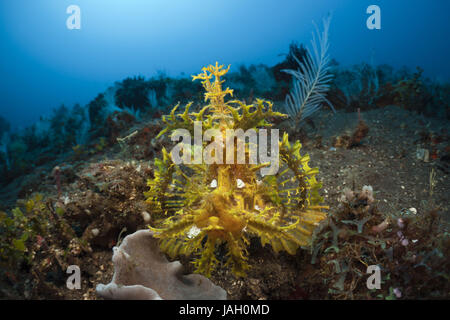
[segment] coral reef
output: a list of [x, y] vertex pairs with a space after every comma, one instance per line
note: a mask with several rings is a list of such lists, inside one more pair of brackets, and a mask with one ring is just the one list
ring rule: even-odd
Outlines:
[[200, 275], [193, 274], [189, 275], [184, 275], [182, 266], [179, 261], [169, 262], [159, 250], [158, 240], [153, 237], [151, 231], [147, 230], [140, 230], [124, 238], [120, 246], [113, 248], [113, 258], [115, 272], [112, 280], [108, 285], [98, 284], [96, 290], [101, 297], [109, 299], [155, 300], [165, 299], [176, 300], [219, 300], [226, 299], [226, 291], [215, 285], [208, 279]]
[[[201, 84], [191, 81], [186, 77], [172, 78], [161, 73], [149, 79], [138, 77], [129, 77], [116, 83], [98, 95], [85, 106], [76, 104], [72, 107], [61, 105], [47, 118], [43, 118], [33, 125], [22, 130], [7, 130], [0, 139], [0, 184], [7, 185], [15, 179], [20, 179], [42, 164], [49, 163], [54, 166], [72, 156], [82, 159], [90, 155], [103, 153], [106, 146], [113, 147], [117, 138], [125, 136], [132, 127], [158, 118], [168, 111], [165, 106], [192, 101], [191, 110], [195, 112], [197, 107], [201, 106], [202, 90]], [[312, 102], [310, 112], [302, 111], [304, 121], [299, 122], [300, 126], [293, 126], [288, 118], [285, 125], [292, 137], [298, 138], [304, 143], [316, 127], [314, 116], [307, 117], [308, 113], [313, 115], [323, 103], [348, 112], [355, 112], [359, 107], [362, 111], [394, 105], [428, 116], [450, 119], [450, 88], [448, 84], [436, 82], [424, 77], [420, 68], [415, 73], [404, 68], [396, 70], [388, 65], [376, 65], [364, 63], [350, 67], [339, 66], [337, 62], [323, 57], [327, 67], [321, 71], [324, 86], [318, 86], [315, 81], [291, 88], [291, 76], [303, 74], [302, 66], [310, 71], [312, 81], [317, 68], [310, 70], [306, 67], [318, 67], [318, 62], [311, 64], [311, 54], [314, 55], [314, 50], [306, 50], [304, 46], [292, 43], [285, 60], [272, 67], [260, 64], [240, 67], [227, 75], [235, 97], [250, 103], [256, 96], [274, 100], [274, 110], [282, 110], [285, 97], [290, 96], [294, 105], [302, 106], [298, 101]], [[300, 97], [301, 88], [308, 88], [312, 90], [319, 88], [323, 98], [315, 101], [312, 96], [305, 100]], [[8, 123], [0, 120], [0, 132], [5, 132]], [[274, 117], [270, 121], [277, 125], [284, 119]], [[291, 120], [297, 114], [298, 108], [293, 105]], [[430, 150], [434, 157], [444, 157], [445, 163], [445, 154], [438, 154]], [[302, 124], [310, 126], [312, 130], [306, 130]], [[323, 33], [318, 39], [325, 40]], [[288, 69], [290, 73], [281, 72]], [[314, 89], [310, 85], [315, 83]]]
[[[392, 299], [448, 298], [448, 265], [444, 259], [448, 254], [448, 233], [444, 227], [448, 214], [448, 180], [445, 172], [438, 167], [439, 161], [431, 158], [425, 163], [416, 159], [416, 144], [427, 148], [438, 147], [442, 153], [449, 137], [440, 129], [445, 123], [428, 119], [396, 107], [364, 112], [364, 120], [371, 128], [371, 135], [362, 148], [328, 150], [332, 137], [355, 122], [356, 112], [350, 119], [339, 111], [332, 125], [342, 123], [323, 136], [324, 147], [320, 149], [311, 144], [303, 144], [302, 150], [306, 149], [313, 159], [320, 161], [321, 175], [326, 187], [323, 191], [327, 203], [332, 206], [329, 217], [344, 237], [348, 229], [354, 233], [348, 238], [338, 237], [339, 255], [332, 249], [324, 252], [332, 242], [332, 229], [324, 222], [323, 232], [316, 232], [319, 242], [327, 240], [318, 250], [314, 265], [310, 263], [313, 252], [299, 249], [294, 256], [282, 251], [277, 253], [262, 246], [259, 237], [249, 236], [247, 262], [252, 268], [247, 271], [247, 278], [237, 278], [229, 268], [219, 268], [210, 276], [213, 282], [226, 290], [230, 299]], [[33, 224], [24, 221], [20, 214], [15, 216], [7, 203], [2, 201], [0, 210], [8, 223], [2, 225], [2, 244], [6, 247], [4, 253], [0, 275], [0, 298], [30, 299], [99, 299], [94, 287], [99, 283], [108, 283], [112, 277], [111, 249], [126, 235], [149, 225], [158, 226], [167, 216], [152, 210], [153, 204], [145, 205], [146, 178], [154, 176], [159, 169], [148, 161], [155, 155], [160, 156], [160, 148], [172, 146], [166, 135], [154, 139], [163, 126], [156, 120], [131, 128], [121, 136], [123, 146], [105, 146], [102, 153], [87, 153], [81, 161], [70, 157], [57, 163], [59, 171], [50, 162], [27, 176], [19, 194], [23, 199], [16, 205], [28, 220], [36, 215], [50, 226], [50, 234], [33, 233], [24, 241], [25, 251], [18, 251], [13, 241], [21, 248], [21, 234]], [[365, 286], [367, 267], [358, 261], [365, 249], [376, 254], [370, 261], [364, 254], [361, 260], [367, 263], [380, 263], [382, 279], [381, 290], [369, 291]], [[82, 272], [82, 290], [67, 290], [65, 267], [74, 264], [79, 265]], [[348, 260], [355, 270], [345, 272], [344, 291], [328, 287], [340, 279], [341, 274], [336, 272], [335, 258], [343, 270]], [[377, 192], [375, 196], [367, 186], [362, 193], [346, 189], [344, 198], [340, 197], [340, 189], [351, 184], [355, 185], [371, 184]], [[180, 261], [188, 274], [196, 268], [191, 262], [196, 256], [180, 256]], [[24, 204], [30, 199], [44, 205], [44, 211], [39, 214], [39, 205], [28, 214]], [[216, 257], [221, 263], [226, 261], [226, 245], [216, 247]], [[50, 210], [58, 212], [68, 231], [58, 227]], [[327, 112], [316, 114], [328, 131], [330, 124]], [[362, 227], [362, 233], [358, 234], [358, 219], [371, 217]], [[405, 261], [404, 252], [408, 255], [416, 255], [417, 263]], [[29, 193], [40, 191], [44, 196], [39, 202]], [[384, 250], [390, 249], [392, 244], [394, 261]], [[6, 192], [1, 195], [13, 199], [17, 197]], [[389, 262], [389, 270], [383, 268], [386, 258]], [[409, 276], [419, 279], [405, 283]], [[414, 173], [409, 172], [414, 162], [416, 167]], [[425, 201], [428, 194], [433, 196], [432, 200]], [[139, 162], [129, 157], [142, 157]], [[429, 211], [439, 204], [440, 209]], [[355, 223], [345, 223], [340, 220], [349, 220]], [[373, 242], [364, 237], [379, 239]], [[337, 197], [343, 201], [338, 206]], [[380, 248], [385, 241], [385, 249]]]
[[[325, 220], [315, 234], [311, 263], [318, 265], [316, 270], [302, 286], [307, 287], [309, 283], [318, 283], [316, 277], [323, 280], [324, 286], [313, 290], [326, 292], [336, 299], [365, 299], [428, 298], [448, 292], [450, 282], [448, 276], [449, 263], [447, 258], [450, 248], [449, 234], [443, 228], [438, 208], [434, 208], [420, 216], [414, 207], [391, 215], [384, 214], [377, 209], [372, 187], [365, 185], [359, 193], [348, 189], [344, 190], [340, 200], [341, 205], [338, 211]], [[371, 265], [380, 266], [382, 277], [382, 289], [368, 290], [366, 285], [367, 269]]]
[[[133, 232], [144, 227], [151, 221], [144, 202], [145, 178], [152, 172], [146, 163], [115, 161], [94, 162], [79, 168], [66, 164], [55, 167], [47, 179], [41, 179], [39, 183], [53, 186], [46, 193], [54, 196], [43, 197], [40, 193], [20, 203], [10, 212], [0, 212], [0, 261], [1, 265], [0, 282], [11, 290], [6, 294], [11, 297], [22, 296], [35, 299], [43, 295], [57, 299], [61, 298], [60, 293], [61, 284], [65, 281], [67, 265], [77, 265], [86, 272], [91, 269], [91, 260], [97, 255], [96, 251], [105, 249], [109, 251], [116, 243], [120, 234], [124, 232]], [[99, 270], [95, 270], [88, 277], [93, 277]]]
[[328, 96], [331, 103], [338, 109], [343, 109], [347, 111], [353, 111], [359, 108], [364, 111], [370, 109], [383, 107], [391, 105], [396, 105], [408, 110], [429, 116], [437, 116], [449, 119], [450, 110], [449, 99], [450, 92], [448, 84], [444, 84], [432, 81], [422, 75], [423, 71], [420, 67], [416, 67], [416, 72], [412, 72], [405, 68], [394, 70], [390, 65], [383, 65], [375, 66], [371, 64], [364, 63], [344, 68], [335, 63], [330, 72], [334, 76]]
[[[89, 244], [78, 237], [64, 216], [64, 211], [61, 207], [53, 205], [50, 200], [44, 199], [39, 193], [33, 197], [12, 210], [12, 216], [4, 212], [0, 212], [0, 234], [1, 244], [0, 248], [1, 278], [16, 283], [20, 283], [26, 287], [17, 286], [16, 290], [28, 293], [29, 297], [44, 292], [48, 294], [55, 291], [55, 285], [45, 280], [45, 275], [62, 273], [81, 252], [92, 252]], [[29, 269], [32, 281], [23, 271]]]
[[[328, 62], [329, 90], [324, 95], [338, 111], [334, 114], [326, 110], [315, 112], [296, 127], [280, 112], [291, 85], [291, 74], [282, 71], [308, 65], [311, 52], [302, 45], [292, 44], [283, 62], [272, 67], [258, 64], [235, 68], [226, 73], [227, 84], [235, 90], [222, 89], [213, 77], [229, 69], [206, 69], [195, 82], [184, 75], [174, 78], [161, 73], [151, 78], [129, 77], [100, 93], [87, 105], [58, 106], [49, 117], [19, 131], [0, 116], [0, 298], [29, 299], [98, 299], [95, 288], [98, 283], [108, 283], [112, 276], [111, 248], [118, 245], [124, 236], [151, 225], [163, 251], [173, 258], [177, 255], [187, 273], [202, 272], [223, 288], [231, 299], [449, 299], [449, 238], [447, 223], [450, 219], [448, 201], [450, 162], [448, 123], [450, 116], [450, 85], [425, 78], [422, 70], [395, 69], [387, 65], [361, 64], [345, 68], [332, 59]], [[262, 176], [259, 172], [266, 164], [218, 165], [175, 165], [166, 150], [173, 145], [167, 133], [177, 128], [192, 130], [195, 120], [202, 121], [203, 128], [276, 128], [288, 132], [278, 144], [281, 158], [280, 171], [274, 176]], [[82, 290], [69, 291], [65, 286], [67, 265], [78, 264], [82, 272]], [[369, 264], [381, 266], [382, 286], [381, 290], [368, 290], [365, 284]], [[331, 208], [326, 219], [318, 193], [317, 170], [309, 167], [309, 155], [317, 162], [325, 188], [323, 194]], [[134, 288], [113, 287], [112, 293], [130, 297]], [[176, 103], [189, 105], [185, 110], [164, 117]], [[377, 193], [367, 186], [356, 192], [355, 185], [371, 184]], [[248, 159], [250, 145], [243, 142]], [[138, 294], [151, 292], [141, 286]], [[273, 103], [253, 97], [272, 99]], [[207, 105], [203, 104], [207, 88]], [[224, 99], [232, 94], [235, 100]], [[351, 189], [341, 189], [353, 184]]]
[[147, 86], [143, 77], [136, 77], [132, 78], [126, 78], [120, 83], [118, 88], [115, 94], [115, 99], [118, 107], [122, 108], [127, 107], [136, 111], [146, 109], [146, 107], [150, 106], [150, 101], [148, 95], [149, 90]]

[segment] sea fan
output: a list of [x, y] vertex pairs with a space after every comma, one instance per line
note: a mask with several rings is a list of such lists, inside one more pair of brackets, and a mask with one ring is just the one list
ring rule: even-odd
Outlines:
[[294, 79], [293, 89], [286, 97], [285, 103], [286, 111], [290, 116], [292, 121], [298, 124], [318, 110], [324, 102], [335, 112], [335, 110], [331, 103], [325, 97], [326, 93], [329, 89], [329, 82], [331, 81], [332, 75], [328, 72], [330, 68], [330, 59], [328, 53], [329, 44], [328, 41], [328, 31], [331, 19], [331, 16], [323, 20], [324, 28], [321, 35], [318, 28], [314, 23], [316, 34], [312, 32], [313, 38], [311, 42], [312, 46], [312, 52], [309, 48], [302, 63], [298, 57], [294, 57], [299, 66], [298, 70], [283, 69], [282, 71], [292, 75]]

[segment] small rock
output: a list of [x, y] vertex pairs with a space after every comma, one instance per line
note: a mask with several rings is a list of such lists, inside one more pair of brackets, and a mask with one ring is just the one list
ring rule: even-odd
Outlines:
[[416, 158], [425, 162], [429, 162], [429, 153], [428, 149], [418, 148], [416, 152]]
[[144, 222], [148, 223], [149, 221], [150, 223], [151, 218], [150, 214], [146, 211], [144, 211], [143, 210], [142, 215]]
[[393, 291], [393, 292], [397, 298], [401, 298], [402, 297], [402, 293], [399, 288], [395, 288]]

